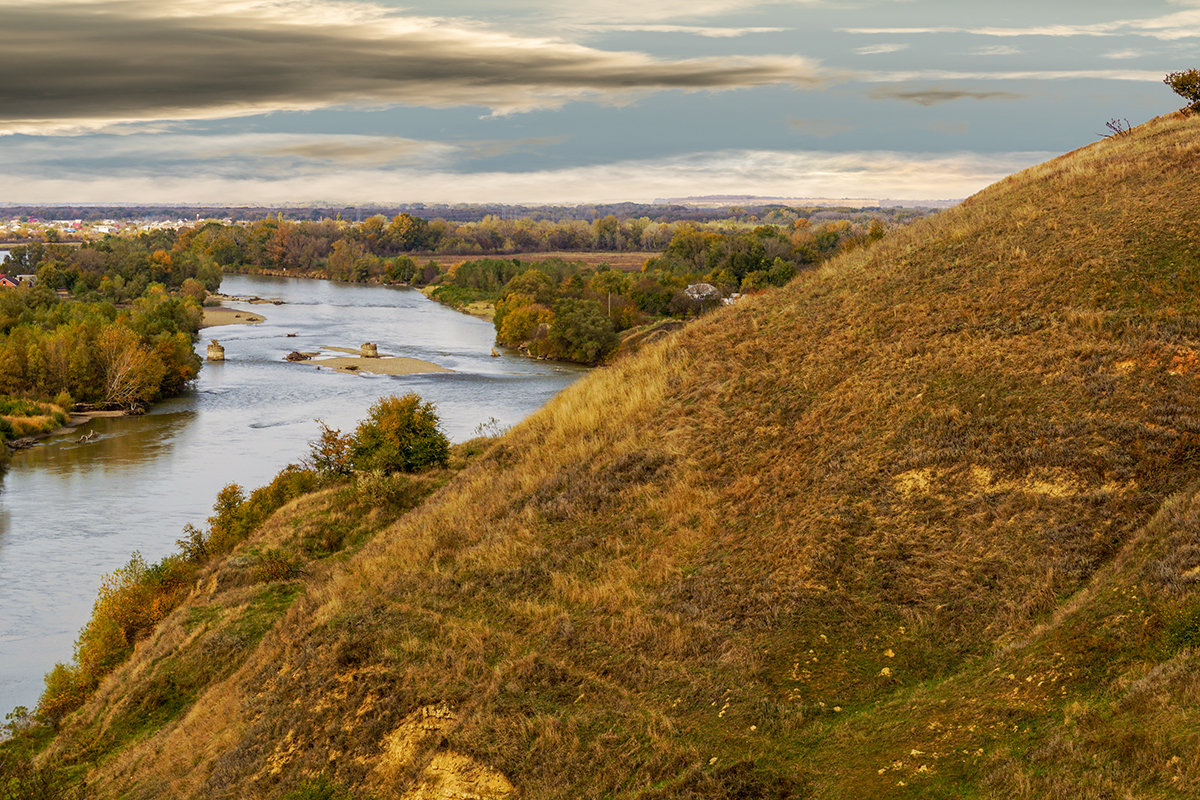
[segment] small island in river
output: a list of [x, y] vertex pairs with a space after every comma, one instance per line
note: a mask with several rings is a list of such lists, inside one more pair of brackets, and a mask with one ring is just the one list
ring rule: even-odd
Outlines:
[[414, 358], [382, 354], [375, 357], [367, 357], [360, 355], [361, 350], [342, 347], [325, 347], [324, 350], [344, 353], [348, 355], [307, 360], [297, 363], [307, 363], [345, 373], [366, 373], [386, 375], [400, 375], [438, 373], [448, 373], [453, 371], [434, 363]]
[[254, 313], [220, 306], [207, 306], [202, 309], [203, 314], [200, 329], [212, 327], [239, 324], [258, 324], [265, 321], [265, 317]]

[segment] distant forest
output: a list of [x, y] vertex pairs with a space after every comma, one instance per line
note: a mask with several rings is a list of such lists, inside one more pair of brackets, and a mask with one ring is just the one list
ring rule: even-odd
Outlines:
[[500, 219], [563, 222], [572, 220], [590, 222], [609, 216], [623, 219], [643, 217], [654, 222], [738, 220], [744, 222], [766, 221], [790, 214], [816, 220], [847, 219], [883, 213], [890, 218], [901, 220], [923, 216], [935, 208], [892, 208], [845, 206], [793, 206], [777, 203], [754, 203], [748, 200], [743, 203], [731, 202], [728, 206], [705, 207], [686, 204], [651, 204], [625, 203], [560, 206], [533, 206], [490, 204], [428, 205], [419, 203], [388, 206], [264, 206], [136, 205], [74, 206], [0, 205], [0, 218], [97, 221], [105, 220], [222, 219], [249, 221], [276, 219], [295, 221], [343, 220], [357, 223], [379, 214], [389, 219], [401, 214], [458, 222], [478, 222], [488, 217]]

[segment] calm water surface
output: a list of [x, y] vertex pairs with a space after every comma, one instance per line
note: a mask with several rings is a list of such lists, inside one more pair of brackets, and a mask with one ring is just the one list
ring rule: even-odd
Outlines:
[[[344, 285], [318, 281], [228, 276], [221, 287], [226, 294], [285, 300], [285, 305], [229, 304], [267, 317], [263, 324], [205, 329], [196, 349], [202, 356], [210, 337], [226, 346], [226, 363], [204, 365], [193, 392], [157, 406], [145, 416], [94, 420], [78, 432], [17, 453], [0, 484], [0, 715], [17, 705], [33, 706], [42, 688], [42, 677], [56, 662], [70, 660], [74, 640], [89, 614], [101, 576], [126, 563], [135, 549], [151, 562], [172, 551], [185, 523], [203, 525], [219, 488], [234, 481], [250, 489], [266, 483], [285, 465], [302, 459], [318, 432], [317, 417], [336, 429], [350, 430], [380, 396], [414, 391], [437, 405], [446, 433], [457, 442], [471, 437], [479, 425], [494, 419], [504, 427], [520, 421], [587, 370], [512, 356], [490, 357], [494, 334], [491, 324], [444, 308], [412, 290]], [[314, 351], [330, 346], [355, 347], [366, 340], [378, 343], [380, 352], [419, 358], [455, 370], [450, 374], [402, 376], [354, 376], [282, 360], [291, 350]], [[78, 442], [80, 434], [95, 430], [99, 435], [90, 442]]]

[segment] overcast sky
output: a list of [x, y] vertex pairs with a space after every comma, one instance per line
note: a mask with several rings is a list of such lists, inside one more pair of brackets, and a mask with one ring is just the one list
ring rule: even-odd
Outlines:
[[959, 199], [1024, 166], [1096, 140], [1114, 116], [1136, 124], [1183, 105], [1160, 80], [1169, 71], [1200, 66], [1200, 0], [1007, 0], [1002, 4], [936, 0], [433, 0], [358, 2], [327, 0], [0, 0], [0, 203], [198, 202], [213, 203], [600, 202], [718, 194], [794, 197]]

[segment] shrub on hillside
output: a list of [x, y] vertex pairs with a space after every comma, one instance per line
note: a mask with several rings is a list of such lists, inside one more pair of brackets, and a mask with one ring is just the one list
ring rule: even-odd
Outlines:
[[1189, 70], [1170, 73], [1164, 79], [1164, 83], [1190, 103], [1185, 109], [1200, 113], [1200, 69], [1193, 68]]
[[370, 410], [369, 415], [356, 429], [351, 446], [352, 463], [356, 470], [377, 470], [385, 473], [402, 472], [415, 472], [437, 466], [446, 466], [449, 459], [449, 440], [439, 428], [439, 419], [432, 402], [423, 402], [415, 392], [399, 397], [394, 396], [380, 399]]
[[341, 434], [340, 430], [330, 428], [322, 420], [316, 420], [323, 431], [316, 441], [310, 443], [310, 454], [305, 464], [321, 475], [330, 476], [345, 476], [351, 474], [353, 470], [351, 454], [352, 437]]

